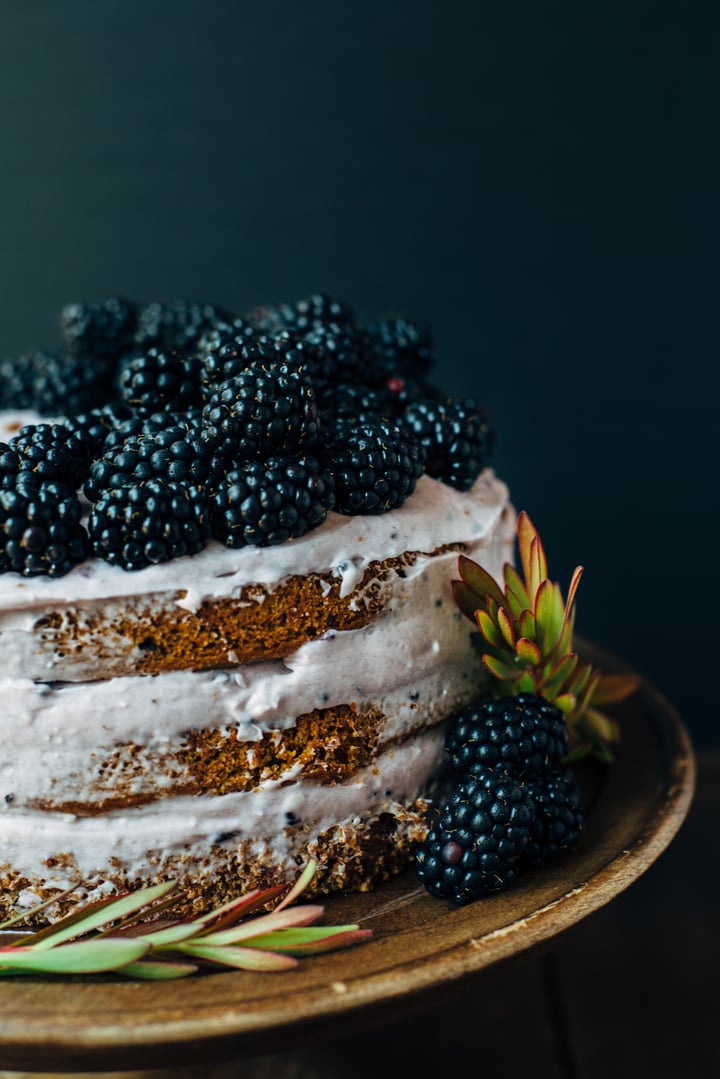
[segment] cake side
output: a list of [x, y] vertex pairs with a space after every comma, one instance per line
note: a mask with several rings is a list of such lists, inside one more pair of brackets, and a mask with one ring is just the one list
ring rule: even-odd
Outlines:
[[[347, 547], [331, 586], [314, 595], [325, 630], [315, 639], [305, 637], [280, 659], [242, 664], [236, 654], [222, 668], [126, 674], [83, 681], [42, 681], [8, 676], [0, 680], [6, 703], [0, 726], [10, 750], [0, 769], [0, 837], [4, 891], [26, 905], [75, 885], [88, 897], [173, 876], [178, 879], [191, 904], [214, 901], [287, 875], [310, 857], [320, 858], [316, 889], [364, 888], [402, 866], [421, 835], [424, 816], [442, 770], [443, 727], [447, 716], [481, 693], [483, 675], [474, 653], [470, 629], [454, 607], [450, 585], [460, 551], [475, 554], [495, 575], [510, 556], [514, 516], [504, 486], [486, 473], [471, 492], [441, 494], [438, 516], [432, 496], [442, 486], [430, 481], [426, 497], [382, 517], [371, 530], [354, 521], [362, 557]], [[237, 587], [234, 575], [201, 574], [208, 561], [201, 555], [185, 561], [196, 566], [192, 596], [172, 586], [185, 570], [174, 564], [153, 568], [154, 579], [171, 586], [151, 594], [154, 633], [163, 636], [163, 615], [194, 615], [207, 602], [223, 602], [218, 590]], [[25, 617], [27, 648], [39, 647], [36, 624], [47, 595], [37, 581], [31, 583], [36, 606], [13, 611], [5, 588], [5, 618], [18, 628]], [[395, 566], [382, 580], [383, 603], [370, 611], [363, 601], [368, 575], [384, 562], [375, 556], [389, 543]], [[100, 612], [134, 604], [135, 595], [90, 597], [87, 578], [77, 574], [83, 602]], [[344, 588], [348, 609], [363, 612], [361, 624], [346, 630], [332, 625], [335, 601]], [[73, 573], [59, 581], [42, 582], [70, 607]], [[396, 550], [418, 538], [447, 541], [424, 552]], [[251, 613], [286, 595], [281, 577]], [[0, 653], [6, 661], [20, 654], [4, 632]], [[329, 547], [321, 534], [316, 552], [323, 573]], [[241, 568], [244, 552], [231, 552]]]

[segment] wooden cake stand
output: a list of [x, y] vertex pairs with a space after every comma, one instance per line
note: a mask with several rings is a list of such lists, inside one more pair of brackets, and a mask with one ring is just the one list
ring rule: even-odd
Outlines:
[[[367, 894], [333, 896], [325, 904], [330, 923], [356, 923], [373, 930], [372, 940], [355, 948], [306, 960], [296, 970], [280, 975], [222, 971], [166, 983], [132, 981], [116, 976], [0, 979], [0, 1068], [35, 1074], [166, 1069], [165, 1075], [225, 1075], [221, 1062], [260, 1053], [274, 1053], [351, 1033], [432, 1005], [499, 963], [547, 944], [627, 888], [656, 860], [675, 835], [687, 813], [694, 788], [695, 768], [689, 739], [673, 707], [645, 680], [636, 695], [614, 708], [624, 735], [613, 766], [585, 763], [578, 772], [589, 811], [579, 848], [547, 867], [526, 873], [504, 891], [462, 908], [428, 896], [410, 871]], [[586, 643], [582, 653], [607, 670], [628, 670], [623, 664]]]

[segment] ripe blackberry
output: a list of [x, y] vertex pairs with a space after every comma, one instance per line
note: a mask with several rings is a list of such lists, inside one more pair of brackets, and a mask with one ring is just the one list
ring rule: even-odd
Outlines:
[[543, 774], [550, 769], [556, 768], [568, 750], [567, 725], [562, 711], [545, 699], [531, 694], [489, 700], [477, 707], [464, 710], [452, 720], [448, 728], [445, 746], [457, 771], [465, 773], [476, 767], [501, 767], [526, 780]]
[[214, 351], [208, 353], [202, 362], [200, 377], [201, 394], [203, 401], [207, 403], [215, 392], [225, 383], [234, 379], [252, 365], [267, 360], [271, 362], [279, 357], [266, 353], [257, 336], [249, 338], [242, 336], [238, 339], [226, 340]]
[[86, 357], [62, 353], [34, 352], [0, 363], [0, 408], [34, 409], [46, 416], [73, 415], [105, 403], [113, 394], [113, 372], [111, 364], [105, 359], [90, 360]]
[[123, 403], [113, 402], [108, 404], [68, 418], [64, 418], [59, 422], [72, 433], [82, 440], [83, 445], [87, 445], [91, 459], [97, 458], [101, 453], [106, 440], [117, 427], [128, 419], [132, 414]]
[[286, 329], [293, 329], [302, 332], [325, 323], [335, 323], [352, 324], [354, 320], [354, 313], [348, 304], [322, 293], [318, 293], [292, 303], [258, 306], [249, 313], [248, 318], [261, 333], [273, 333]]
[[102, 457], [91, 464], [84, 487], [84, 493], [89, 501], [96, 502], [110, 489], [142, 483], [151, 479], [175, 482], [203, 490], [211, 478], [215, 478], [224, 472], [227, 463], [217, 460], [212, 447], [201, 438], [198, 430], [189, 429], [187, 425], [169, 425], [159, 429], [146, 428], [137, 434], [125, 437], [120, 444], [106, 450]]
[[236, 460], [248, 460], [281, 451], [292, 451], [302, 446], [310, 446], [318, 437], [318, 411], [312, 382], [303, 370], [282, 363], [253, 363], [234, 378], [220, 385], [210, 397], [202, 412], [207, 437], [218, 445], [222, 443], [230, 448]]
[[130, 355], [121, 362], [119, 376], [120, 393], [123, 401], [141, 416], [165, 409], [179, 410], [200, 402], [199, 380], [200, 362], [177, 350], [163, 351], [151, 347], [146, 353]]
[[334, 477], [336, 494], [335, 510], [346, 515], [382, 514], [400, 506], [414, 490], [418, 477], [422, 474], [424, 456], [420, 447], [399, 428], [385, 421], [355, 427], [340, 421], [322, 458]]
[[530, 836], [524, 859], [529, 865], [541, 865], [560, 852], [575, 847], [584, 824], [585, 815], [580, 789], [571, 772], [566, 769], [550, 771], [547, 775], [528, 782], [528, 791], [536, 806], [536, 814], [530, 829]]
[[383, 422], [392, 422], [396, 416], [391, 398], [386, 394], [361, 384], [341, 383], [336, 385], [323, 386], [318, 393], [318, 403], [321, 414], [326, 418], [329, 426], [333, 428], [339, 420], [351, 425], [372, 425]]
[[222, 323], [202, 336], [198, 346], [198, 357], [200, 361], [200, 389], [203, 400], [207, 400], [220, 384], [234, 377], [251, 363], [263, 357], [257, 346], [257, 335], [253, 327], [245, 319], [236, 319], [232, 324]]
[[175, 482], [153, 479], [143, 483], [113, 488], [104, 493], [93, 506], [89, 517], [88, 528], [92, 549], [97, 556], [128, 571], [135, 571], [149, 565], [165, 562], [176, 557], [198, 553], [206, 546], [208, 535], [207, 502], [194, 488]]
[[195, 355], [202, 336], [220, 323], [231, 323], [235, 316], [223, 307], [198, 301], [181, 299], [169, 302], [155, 301], [139, 309], [135, 342], [142, 352], [154, 347], [162, 351], [179, 350], [190, 355]]
[[448, 397], [441, 401], [421, 401], [410, 404], [404, 413], [403, 422], [423, 445], [427, 453], [426, 470], [429, 475], [461, 491], [468, 490], [487, 463], [495, 439], [484, 411], [471, 400]]
[[114, 297], [88, 303], [71, 303], [64, 306], [60, 315], [61, 328], [67, 350], [76, 355], [95, 357], [117, 358], [132, 347], [137, 320], [137, 306], [124, 299]]
[[367, 381], [367, 363], [362, 347], [362, 341], [352, 325], [332, 322], [315, 325], [302, 334], [298, 345], [310, 362], [314, 377], [319, 384], [360, 383]]
[[501, 888], [514, 879], [520, 866], [520, 860], [528, 845], [531, 825], [535, 812], [533, 803], [523, 782], [504, 771], [485, 769], [474, 775], [464, 777], [456, 786], [446, 804], [441, 807], [416, 855], [416, 875], [431, 894], [449, 898], [459, 904], [465, 904]]
[[119, 419], [106, 436], [104, 443], [104, 455], [108, 455], [119, 448], [125, 443], [141, 436], [154, 436], [162, 433], [171, 428], [179, 428], [184, 432], [200, 435], [202, 427], [202, 413], [200, 408], [193, 407], [183, 410], [165, 410], [139, 415], [128, 410], [125, 416]]
[[372, 358], [372, 365], [387, 375], [393, 374], [418, 376], [428, 372], [433, 364], [434, 350], [434, 341], [430, 326], [426, 323], [413, 322], [405, 318], [387, 318], [368, 324], [365, 328], [367, 350]]
[[14, 571], [28, 577], [42, 575], [58, 577], [67, 573], [87, 556], [87, 535], [80, 521], [82, 512], [79, 500], [74, 490], [61, 484], [40, 480], [35, 473], [23, 472], [17, 476], [14, 486], [0, 489], [0, 572]]
[[294, 456], [272, 456], [265, 460], [246, 463], [231, 471], [217, 485], [212, 494], [212, 533], [215, 539], [232, 548], [248, 545], [265, 546], [279, 544], [292, 537], [299, 537], [322, 522], [334, 501], [334, 489], [332, 479], [321, 467], [317, 459], [308, 454]]
[[223, 345], [232, 342], [239, 344], [243, 342], [252, 340], [257, 334], [256, 328], [246, 319], [241, 317], [237, 317], [229, 320], [220, 319], [201, 335], [197, 343], [196, 355], [203, 364], [207, 356], [216, 351]]
[[[34, 472], [40, 479], [58, 481], [75, 490], [79, 486], [91, 461], [92, 447], [89, 441], [81, 435], [72, 432], [62, 424], [25, 425], [8, 443], [7, 452], [17, 456], [17, 471], [26, 470]], [[2, 458], [6, 466], [10, 462], [5, 453]]]

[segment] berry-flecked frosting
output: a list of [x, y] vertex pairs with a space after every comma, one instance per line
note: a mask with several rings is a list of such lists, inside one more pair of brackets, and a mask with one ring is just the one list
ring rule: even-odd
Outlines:
[[484, 410], [472, 400], [444, 395], [431, 381], [435, 347], [429, 327], [397, 317], [362, 324], [348, 305], [320, 293], [294, 303], [260, 306], [242, 317], [216, 305], [187, 301], [136, 303], [116, 298], [66, 306], [60, 314], [61, 346], [51, 351], [33, 352], [0, 363], [0, 406], [7, 436], [0, 446], [0, 573], [61, 578], [90, 557], [131, 572], [200, 552], [211, 542], [230, 548], [277, 546], [317, 528], [331, 512], [344, 516], [378, 516], [400, 507], [425, 475], [461, 492], [469, 490], [488, 462], [494, 438]]

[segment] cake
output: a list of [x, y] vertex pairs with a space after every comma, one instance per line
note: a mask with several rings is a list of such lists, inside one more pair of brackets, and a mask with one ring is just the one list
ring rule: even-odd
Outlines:
[[[382, 507], [355, 513], [339, 503], [324, 507], [320, 520], [279, 543], [276, 534], [256, 545], [204, 536], [197, 546], [152, 563], [129, 565], [92, 535], [92, 515], [103, 494], [90, 507], [90, 543], [83, 557], [46, 571], [30, 558], [21, 571], [12, 538], [14, 505], [1, 493], [7, 564], [0, 576], [0, 680], [3, 753], [0, 762], [0, 890], [4, 909], [27, 908], [58, 895], [55, 914], [68, 904], [169, 879], [178, 881], [190, 909], [206, 909], [252, 888], [290, 879], [310, 858], [317, 861], [314, 890], [366, 889], [406, 866], [427, 829], [427, 811], [442, 779], [444, 729], [449, 717], [482, 695], [485, 675], [474, 651], [472, 627], [454, 604], [451, 585], [460, 555], [470, 556], [496, 578], [512, 554], [515, 520], [506, 487], [486, 464], [486, 443], [456, 480], [450, 450], [441, 466], [422, 451], [423, 462]], [[27, 445], [14, 442], [14, 432], [46, 428], [39, 415], [22, 411], [37, 404], [37, 390], [3, 399], [2, 434], [15, 458], [1, 457], [4, 489], [37, 495], [38, 464], [23, 473]], [[359, 423], [366, 439], [375, 428], [368, 400], [382, 391], [400, 416], [412, 381], [401, 364], [385, 369], [362, 400], [350, 394], [355, 420], [340, 415], [333, 430], [345, 446]], [[216, 342], [186, 349], [204, 376], [228, 360]], [[245, 324], [236, 319], [231, 329], [209, 330], [226, 343], [231, 331], [235, 360]], [[302, 305], [296, 305], [294, 333], [318, 334], [321, 321], [301, 326]], [[375, 334], [375, 355], [388, 356], [386, 325]], [[278, 315], [262, 308], [253, 325], [256, 334]], [[319, 441], [316, 433], [289, 448], [297, 456]], [[472, 406], [462, 403], [454, 415], [473, 419]], [[418, 334], [413, 356], [422, 356], [427, 339]], [[147, 386], [149, 363], [133, 359]], [[124, 497], [131, 481], [113, 479]], [[144, 437], [131, 424], [129, 441]], [[116, 431], [121, 420], [103, 420]], [[149, 409], [136, 408], [143, 423]]]

